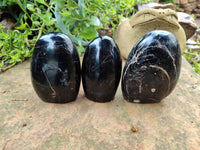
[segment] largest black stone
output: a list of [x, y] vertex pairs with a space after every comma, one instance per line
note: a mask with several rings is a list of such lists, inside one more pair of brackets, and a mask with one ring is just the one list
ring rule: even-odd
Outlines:
[[31, 66], [31, 73], [32, 83], [35, 90], [38, 95], [43, 101], [55, 103], [64, 103], [74, 101], [77, 97], [80, 85], [81, 73], [79, 57], [77, 51], [72, 42], [66, 35], [59, 33], [49, 33], [42, 36], [36, 43], [32, 57]]
[[146, 103], [158, 102], [160, 101], [171, 93], [175, 86], [179, 77], [181, 64], [181, 53], [178, 41], [175, 36], [171, 33], [167, 31], [156, 30], [151, 32], [150, 32], [143, 37], [133, 48], [129, 55], [124, 68], [122, 78], [122, 89], [123, 95], [126, 100], [131, 102]]

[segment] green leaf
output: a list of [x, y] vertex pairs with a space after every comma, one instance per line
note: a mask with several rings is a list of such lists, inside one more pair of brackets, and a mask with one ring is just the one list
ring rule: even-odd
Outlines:
[[97, 27], [101, 26], [101, 23], [98, 17], [94, 16], [92, 16], [90, 20], [90, 24], [94, 26], [98, 26]]
[[67, 11], [63, 11], [65, 12], [59, 13], [63, 16], [70, 16], [71, 14], [71, 13]]
[[81, 54], [85, 49], [83, 46], [77, 46], [77, 49], [80, 57]]
[[56, 19], [50, 19], [50, 22], [49, 20], [48, 25], [53, 25], [56, 21]]
[[4, 32], [3, 31], [0, 35], [0, 39], [6, 39], [10, 36]]
[[93, 39], [97, 37], [98, 37], [98, 33], [94, 27], [87, 27], [89, 28], [84, 28], [84, 30], [78, 35], [81, 37], [85, 39]]
[[85, 12], [84, 14], [85, 10], [84, 12], [85, 8], [84, 0], [80, 0], [78, 1], [78, 5], [79, 15], [82, 15], [80, 16], [85, 17]]
[[37, 2], [42, 4], [46, 5], [45, 1], [43, 0], [36, 0]]
[[67, 3], [68, 7], [72, 9], [72, 8], [76, 9], [74, 8], [78, 8], [78, 7], [77, 3], [73, 0], [67, 0]]
[[35, 11], [34, 4], [27, 4], [27, 9], [34, 12]]
[[3, 42], [1, 40], [0, 43], [0, 50], [3, 45]]
[[41, 23], [38, 21], [33, 21], [33, 24], [37, 26], [39, 26]]
[[71, 10], [71, 12], [70, 10], [71, 14], [70, 18], [74, 20], [81, 21], [86, 21], [88, 19], [80, 15], [75, 11], [77, 10]]
[[1, 61], [0, 66], [1, 69], [4, 65], [4, 61]]
[[53, 20], [50, 13], [46, 13], [45, 15], [43, 14], [37, 14], [46, 24], [47, 25], [51, 25], [56, 21], [54, 18]]
[[26, 24], [22, 24], [18, 27], [16, 27], [16, 29], [21, 30], [22, 30], [26, 28]]

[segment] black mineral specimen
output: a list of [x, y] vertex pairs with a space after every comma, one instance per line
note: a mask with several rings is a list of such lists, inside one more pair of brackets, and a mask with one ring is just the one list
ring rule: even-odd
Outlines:
[[179, 77], [181, 65], [181, 53], [178, 41], [176, 37], [171, 33], [167, 31], [160, 30], [156, 30], [146, 34], [133, 48], [129, 55], [124, 68], [122, 78], [122, 89], [123, 95], [126, 100], [131, 102], [144, 103], [150, 103], [159, 102], [171, 93], [175, 86]]
[[31, 72], [32, 84], [36, 92], [41, 99], [46, 102], [59, 103], [64, 103], [74, 101], [77, 97], [80, 85], [81, 74], [80, 63], [79, 57], [77, 51], [72, 42], [67, 36], [61, 33], [49, 33], [42, 36], [36, 43], [32, 57], [31, 66]]
[[106, 36], [102, 36], [97, 38], [91, 42], [86, 50], [83, 61], [82, 66], [82, 79], [85, 96], [89, 99], [98, 102], [107, 102], [113, 100], [114, 97], [120, 80], [121, 74], [122, 63], [119, 51], [117, 46], [112, 38]]

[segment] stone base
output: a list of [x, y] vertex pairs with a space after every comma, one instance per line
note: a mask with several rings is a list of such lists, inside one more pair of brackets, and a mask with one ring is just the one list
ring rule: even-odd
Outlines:
[[130, 103], [124, 100], [121, 91], [121, 87], [119, 87], [114, 100], [107, 103], [96, 103], [87, 99], [84, 95], [82, 87], [79, 92], [79, 95], [76, 101], [65, 104], [58, 104], [46, 103], [39, 99], [32, 87], [30, 77], [30, 61], [24, 62], [5, 72], [0, 74], [0, 137], [0, 149], [5, 150], [24, 150], [35, 149], [62, 150], [81, 149], [85, 150], [90, 149], [100, 150], [104, 149], [127, 150], [140, 149], [144, 150], [155, 149], [188, 149], [197, 150], [200, 146], [200, 128], [199, 124], [200, 120], [200, 78], [192, 69], [185, 59], [183, 58], [181, 75], [178, 83], [174, 91], [167, 97], [159, 103], [151, 104], [140, 104]]

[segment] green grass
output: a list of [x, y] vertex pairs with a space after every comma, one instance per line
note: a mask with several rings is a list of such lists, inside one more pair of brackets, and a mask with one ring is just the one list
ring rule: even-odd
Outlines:
[[199, 73], [200, 75], [200, 62], [199, 62], [194, 59], [199, 58], [200, 60], [200, 52], [196, 51], [189, 50], [185, 50], [183, 54], [184, 57], [191, 63], [192, 67], [198, 75]]

